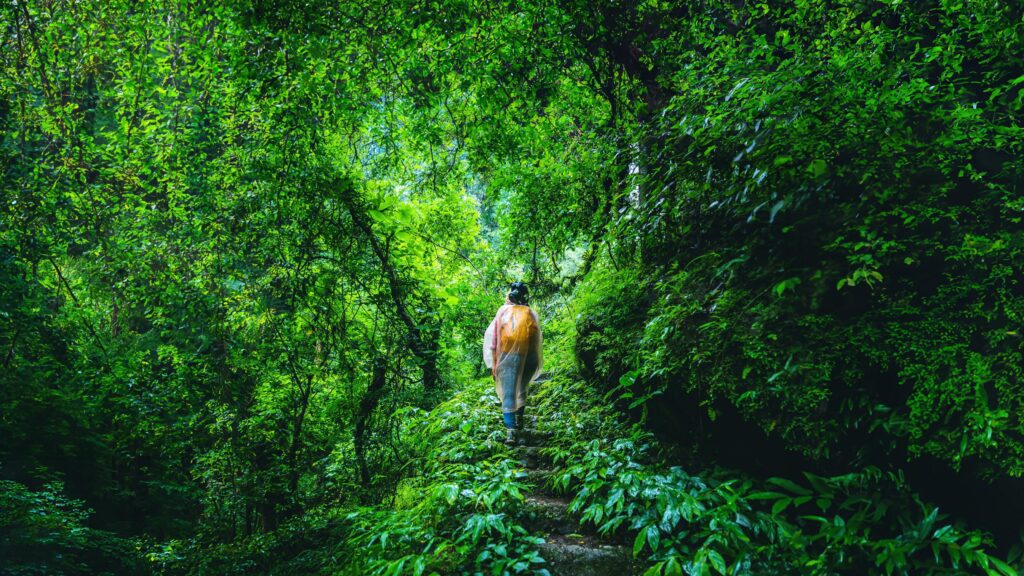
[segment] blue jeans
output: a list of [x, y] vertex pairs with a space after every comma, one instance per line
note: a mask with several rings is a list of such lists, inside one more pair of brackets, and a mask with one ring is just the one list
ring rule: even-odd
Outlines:
[[524, 406], [517, 410], [513, 410], [516, 404], [518, 366], [520, 362], [526, 362], [522, 372], [524, 381], [521, 385], [525, 389], [529, 384], [524, 380], [532, 376], [537, 367], [537, 357], [531, 354], [525, 356], [512, 354], [506, 358], [502, 371], [497, 376], [502, 379], [502, 388], [503, 396], [502, 400], [503, 420], [507, 428], [521, 428], [524, 423]]
[[521, 408], [515, 412], [511, 412], [503, 413], [503, 418], [506, 428], [522, 428], [524, 421], [524, 414], [525, 408]]

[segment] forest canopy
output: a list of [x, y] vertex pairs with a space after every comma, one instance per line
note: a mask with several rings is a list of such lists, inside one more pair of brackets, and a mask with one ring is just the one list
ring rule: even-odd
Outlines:
[[542, 574], [548, 570], [535, 535], [521, 526], [522, 476], [504, 448], [491, 441], [500, 421], [480, 358], [480, 339], [511, 281], [528, 282], [544, 328], [551, 382], [538, 393], [553, 466], [549, 487], [570, 496], [582, 519], [610, 538], [626, 538], [636, 564], [649, 574], [1015, 574], [1021, 565], [1024, 474], [1024, 127], [1024, 6], [996, 0], [394, 1], [10, 0], [0, 16], [0, 574]]

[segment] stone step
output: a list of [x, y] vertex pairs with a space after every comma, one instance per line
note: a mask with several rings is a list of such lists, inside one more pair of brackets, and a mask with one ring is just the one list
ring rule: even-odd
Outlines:
[[533, 486], [535, 491], [542, 493], [548, 493], [548, 488], [547, 483], [554, 473], [554, 469], [539, 467], [537, 468], [530, 468], [525, 471], [525, 478], [526, 482]]
[[541, 453], [541, 447], [535, 446], [517, 446], [512, 453], [522, 466], [528, 469], [534, 469], [542, 467], [543, 464], [550, 464], [550, 458]]
[[536, 460], [542, 458], [541, 449], [542, 447], [534, 445], [516, 445], [513, 452], [520, 458], [528, 458]]
[[526, 427], [516, 431], [516, 436], [517, 442], [521, 442], [528, 445], [533, 445], [542, 446], [547, 444], [552, 438], [552, 433], [548, 431], [542, 431], [532, 427]]
[[516, 446], [515, 451], [516, 454], [522, 457], [538, 458], [541, 457], [540, 453], [541, 447], [534, 445], [519, 445], [521, 446]]
[[539, 551], [547, 562], [547, 567], [553, 576], [631, 576], [637, 573], [629, 548], [622, 546], [604, 544], [585, 536], [573, 535], [547, 537], [545, 543], [540, 545]]
[[534, 493], [526, 496], [525, 515], [523, 525], [530, 530], [554, 535], [579, 533], [580, 528], [577, 522], [568, 512], [569, 500], [559, 497]]

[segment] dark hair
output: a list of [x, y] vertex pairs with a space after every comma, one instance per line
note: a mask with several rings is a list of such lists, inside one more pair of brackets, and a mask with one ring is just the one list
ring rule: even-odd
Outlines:
[[510, 290], [508, 296], [509, 300], [514, 304], [521, 305], [527, 305], [529, 292], [527, 285], [521, 282], [515, 282], [510, 285]]

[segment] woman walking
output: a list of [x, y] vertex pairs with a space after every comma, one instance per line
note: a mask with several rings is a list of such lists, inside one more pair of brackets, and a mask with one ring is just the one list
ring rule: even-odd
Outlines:
[[505, 304], [498, 309], [494, 319], [485, 332], [483, 350], [485, 364], [492, 370], [497, 393], [502, 405], [502, 413], [507, 432], [506, 442], [512, 444], [515, 440], [515, 430], [524, 425], [524, 413], [529, 383], [533, 381], [542, 369], [542, 337], [538, 317], [528, 304], [528, 288], [523, 282], [516, 282], [511, 285]]

